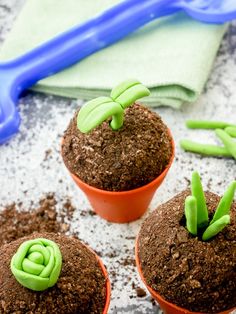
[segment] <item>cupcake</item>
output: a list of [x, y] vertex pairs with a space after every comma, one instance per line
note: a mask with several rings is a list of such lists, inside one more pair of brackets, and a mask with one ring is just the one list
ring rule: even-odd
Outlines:
[[[136, 100], [149, 95], [149, 90], [136, 80], [129, 80], [122, 83], [113, 89], [110, 97], [100, 97], [93, 100], [84, 105], [81, 109], [75, 112], [74, 116], [65, 132], [62, 147], [62, 155], [65, 165], [73, 176], [77, 178], [77, 182], [83, 182], [84, 184], [93, 188], [109, 192], [125, 192], [135, 190], [148, 185], [162, 175], [169, 167], [173, 158], [173, 141], [169, 131], [159, 115], [140, 104], [136, 103]], [[149, 197], [147, 203], [151, 202]], [[145, 208], [149, 204], [145, 204]], [[130, 204], [132, 207], [132, 200]]]
[[148, 289], [167, 314], [180, 313], [230, 313], [236, 306], [236, 204], [233, 200], [236, 187], [236, 182], [232, 183], [222, 198], [211, 192], [203, 192], [197, 172], [193, 174], [191, 191], [187, 190], [177, 195], [167, 202], [158, 207], [144, 222], [137, 238], [136, 249], [136, 261], [140, 275]]
[[88, 248], [77, 239], [51, 233], [34, 233], [33, 235], [22, 238], [0, 247], [1, 260], [0, 271], [0, 313], [36, 313], [40, 314], [45, 313], [51, 314], [56, 313], [70, 314], [81, 313], [107, 313], [110, 295], [109, 289], [109, 280], [105, 269], [98, 257]]

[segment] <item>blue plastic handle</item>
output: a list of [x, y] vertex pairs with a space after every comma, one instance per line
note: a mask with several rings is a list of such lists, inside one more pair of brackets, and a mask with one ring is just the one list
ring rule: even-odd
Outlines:
[[10, 62], [0, 64], [0, 143], [4, 142], [17, 132], [20, 124], [20, 117], [15, 107], [21, 92], [33, 85], [38, 81], [46, 77], [54, 74], [68, 67], [94, 53], [116, 42], [151, 21], [159, 17], [174, 13], [179, 10], [178, 8], [166, 7], [167, 4], [173, 2], [173, 0], [151, 0], [147, 1], [127, 0], [106, 11], [102, 14], [60, 35], [20, 57]]
[[16, 85], [18, 86], [18, 93], [34, 84], [39, 80], [62, 70], [68, 67], [94, 53], [118, 41], [147, 23], [161, 16], [178, 11], [178, 9], [163, 7], [174, 0], [152, 0], [146, 1], [128, 0], [118, 5], [99, 16], [58, 36], [46, 43], [12, 62], [10, 67], [14, 68]]
[[[172, 14], [182, 9], [184, 9], [189, 15], [194, 16], [198, 19], [212, 22], [223, 21], [223, 19], [232, 18], [236, 16], [236, 5], [232, 4], [232, 0], [224, 0], [223, 11], [218, 0], [131, 0], [127, 0], [109, 9], [100, 15], [60, 35], [20, 57], [14, 60], [0, 64], [0, 144], [9, 139], [12, 135], [18, 131], [20, 120], [16, 107], [19, 97], [23, 90], [27, 89], [43, 78], [54, 74], [68, 67], [94, 53], [118, 41], [156, 18]], [[228, 7], [225, 3], [231, 4]]]

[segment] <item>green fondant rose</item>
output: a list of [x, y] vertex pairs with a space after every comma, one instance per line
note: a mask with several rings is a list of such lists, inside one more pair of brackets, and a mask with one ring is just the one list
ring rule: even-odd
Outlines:
[[37, 291], [42, 291], [46, 289], [55, 285], [57, 281], [61, 271], [62, 263], [62, 258], [60, 250], [57, 244], [50, 240], [42, 238], [37, 238], [39, 239], [30, 240], [22, 243], [18, 249], [16, 253], [12, 258], [11, 263], [11, 270], [17, 281], [23, 286], [32, 290]]

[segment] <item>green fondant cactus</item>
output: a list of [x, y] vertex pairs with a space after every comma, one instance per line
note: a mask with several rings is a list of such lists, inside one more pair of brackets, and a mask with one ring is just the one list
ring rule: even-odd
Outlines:
[[233, 201], [236, 188], [236, 181], [232, 182], [221, 199], [216, 210], [214, 215], [212, 219], [209, 224], [208, 215], [208, 211], [204, 194], [199, 174], [197, 172], [193, 172], [192, 176], [191, 187], [192, 195], [187, 197], [185, 201], [185, 207], [186, 227], [190, 233], [196, 236], [201, 230], [202, 234], [202, 240], [205, 241], [209, 240], [223, 230], [226, 225], [230, 223], [230, 209]]

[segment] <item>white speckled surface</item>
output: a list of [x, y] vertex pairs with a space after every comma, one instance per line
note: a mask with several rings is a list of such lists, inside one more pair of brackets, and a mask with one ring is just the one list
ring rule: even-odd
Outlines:
[[[80, 209], [88, 210], [89, 205], [83, 195], [74, 184], [68, 174], [62, 162], [60, 154], [60, 138], [70, 119], [73, 111], [77, 106], [77, 102], [66, 99], [29, 93], [21, 100], [19, 108], [22, 117], [21, 132], [7, 144], [0, 147], [0, 200], [1, 206], [15, 201], [22, 201], [26, 206], [32, 201], [37, 202], [44, 193], [55, 192], [59, 200], [69, 195], [77, 209], [74, 215], [72, 229], [78, 232], [79, 237], [85, 241], [99, 253], [107, 267], [113, 282], [112, 299], [109, 313], [159, 313], [158, 306], [152, 304], [150, 295], [143, 298], [138, 298], [132, 286], [133, 281], [136, 287], [143, 287], [132, 263], [134, 256], [134, 240], [143, 219], [130, 224], [120, 225], [108, 223], [97, 216], [85, 215], [80, 215]], [[164, 183], [157, 192], [150, 206], [150, 211], [176, 193], [187, 187], [192, 170], [196, 169], [201, 173], [204, 186], [214, 192], [222, 194], [225, 188], [236, 176], [236, 162], [230, 159], [204, 158], [181, 151], [178, 145], [178, 140], [182, 138], [191, 137], [204, 142], [216, 142], [213, 132], [201, 131], [188, 131], [183, 124], [187, 118], [196, 118], [215, 119], [236, 122], [235, 110], [236, 100], [236, 22], [229, 29], [217, 58], [212, 75], [202, 96], [198, 102], [193, 105], [185, 105], [180, 112], [167, 108], [158, 108], [157, 111], [163, 118], [172, 131], [176, 142], [176, 159]], [[16, 16], [25, 0], [0, 0], [0, 45], [6, 36]], [[45, 161], [45, 153], [49, 149], [53, 150]], [[130, 266], [123, 261], [130, 259]]]

